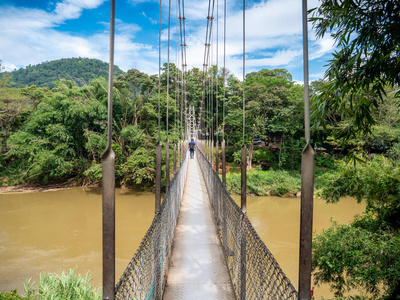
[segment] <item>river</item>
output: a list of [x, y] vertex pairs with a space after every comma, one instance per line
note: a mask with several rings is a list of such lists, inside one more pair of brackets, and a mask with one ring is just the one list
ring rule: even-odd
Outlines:
[[[101, 252], [101, 230], [102, 226], [101, 213], [101, 188], [75, 188], [65, 190], [44, 192], [0, 194], [0, 292], [8, 292], [12, 289], [18, 288], [19, 293], [23, 293], [23, 283], [31, 276], [37, 283], [40, 272], [58, 272], [76, 267], [78, 273], [84, 275], [89, 269], [93, 277], [92, 286], [101, 285], [101, 268], [102, 263]], [[275, 257], [286, 274], [297, 288], [300, 199], [296, 198], [262, 197], [248, 197], [248, 215], [255, 228]], [[154, 197], [153, 193], [116, 189], [116, 275], [120, 276], [139, 245], [141, 240], [151, 223], [154, 213]], [[351, 198], [341, 200], [339, 204], [326, 204], [323, 200], [315, 199], [314, 208], [314, 231], [318, 233], [330, 226], [332, 219], [341, 223], [347, 223], [352, 220], [353, 216], [363, 211], [364, 207]], [[327, 287], [316, 288], [316, 297], [331, 296]]]

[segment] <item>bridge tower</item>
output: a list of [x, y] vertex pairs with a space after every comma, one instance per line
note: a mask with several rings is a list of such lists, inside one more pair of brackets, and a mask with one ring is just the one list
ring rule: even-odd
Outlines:
[[186, 131], [188, 139], [190, 139], [193, 137], [195, 137], [196, 125], [196, 120], [194, 106], [189, 106], [188, 111], [186, 125]]

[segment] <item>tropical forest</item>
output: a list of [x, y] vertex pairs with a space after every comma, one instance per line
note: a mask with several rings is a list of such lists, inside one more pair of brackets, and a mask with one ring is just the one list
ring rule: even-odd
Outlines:
[[[314, 284], [328, 284], [337, 299], [400, 299], [400, 70], [399, 55], [400, 39], [398, 34], [399, 6], [386, 7], [383, 1], [371, 1], [371, 6], [362, 12], [351, 4], [338, 5], [336, 1], [323, 1], [320, 7], [308, 14], [320, 38], [336, 29], [334, 37], [338, 47], [327, 67], [325, 78], [310, 82], [311, 116], [311, 144], [315, 152], [314, 196], [334, 204], [346, 197], [365, 205], [365, 210], [345, 226], [332, 221], [331, 227], [313, 237], [312, 260]], [[189, 69], [184, 73], [173, 63], [162, 65], [160, 81], [160, 108], [161, 142], [169, 138], [170, 149], [163, 148], [162, 192], [166, 191], [165, 151], [169, 151], [170, 166], [173, 166], [173, 148], [183, 137], [186, 107], [194, 106], [197, 118], [202, 111], [204, 122], [214, 122], [214, 131], [201, 134], [213, 134], [218, 141], [226, 140], [227, 179], [226, 188], [231, 195], [239, 195], [241, 186], [240, 161], [242, 138], [242, 96], [244, 87], [246, 116], [245, 125], [245, 143], [247, 147], [247, 195], [259, 196], [299, 197], [301, 193], [301, 159], [304, 146], [304, 89], [302, 84], [296, 83], [286, 69], [264, 69], [246, 74], [244, 82], [228, 70], [213, 65], [206, 73], [198, 68]], [[10, 72], [2, 72], [0, 78], [0, 181], [1, 187], [82, 186], [102, 186], [102, 155], [107, 143], [108, 63], [86, 58], [67, 58], [28, 67]], [[125, 72], [115, 67], [113, 87], [113, 105], [112, 148], [115, 153], [115, 186], [140, 191], [155, 191], [155, 163], [158, 126], [159, 76], [132, 69]], [[215, 107], [202, 106], [202, 99], [212, 96]], [[203, 78], [214, 78], [213, 85], [205, 89]], [[348, 296], [347, 292], [363, 290], [363, 296]], [[182, 90], [185, 81], [185, 98]]]

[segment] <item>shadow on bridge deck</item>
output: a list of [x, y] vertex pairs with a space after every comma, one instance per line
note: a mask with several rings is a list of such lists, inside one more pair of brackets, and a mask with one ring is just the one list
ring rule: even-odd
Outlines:
[[184, 299], [233, 299], [235, 298], [228, 270], [219, 237], [217, 233], [217, 228], [212, 210], [209, 201], [202, 173], [198, 165], [197, 157], [194, 159], [189, 159], [188, 174], [176, 229], [173, 247], [167, 279], [167, 284], [165, 289], [163, 298], [167, 300]]

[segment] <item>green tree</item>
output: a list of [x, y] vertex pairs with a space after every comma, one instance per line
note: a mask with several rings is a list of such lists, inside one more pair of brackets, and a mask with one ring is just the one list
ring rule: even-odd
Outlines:
[[338, 131], [338, 136], [345, 140], [355, 136], [359, 133], [369, 133], [376, 120], [373, 116], [374, 110], [379, 107], [385, 93], [385, 86], [398, 86], [400, 82], [400, 64], [398, 63], [400, 39], [398, 32], [400, 24], [400, 6], [398, 0], [343, 0], [339, 1], [323, 0], [320, 6], [311, 10], [312, 15], [310, 19], [313, 23], [318, 37], [322, 37], [328, 33], [332, 36], [338, 48], [328, 66], [325, 76], [326, 82], [314, 99], [313, 115], [318, 125], [325, 125], [329, 115], [333, 113], [348, 120], [348, 124]]
[[340, 163], [335, 173], [326, 173], [326, 183], [321, 195], [330, 202], [337, 202], [343, 196], [353, 196], [359, 201], [365, 201], [366, 209], [364, 213], [353, 221], [350, 225], [339, 226], [335, 225], [315, 238], [313, 246], [313, 266], [316, 283], [328, 283], [338, 296], [342, 296], [345, 291], [353, 289], [362, 289], [368, 291], [371, 295], [371, 299], [399, 299], [400, 291], [400, 264], [398, 258], [400, 254], [400, 168], [393, 161], [382, 156], [378, 156], [364, 164], [350, 164]]

